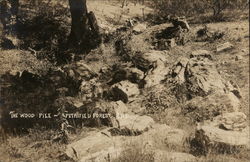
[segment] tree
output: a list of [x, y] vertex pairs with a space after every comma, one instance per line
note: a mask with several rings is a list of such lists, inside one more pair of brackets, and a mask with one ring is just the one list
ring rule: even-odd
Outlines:
[[15, 31], [15, 27], [17, 20], [18, 11], [19, 5], [19, 0], [4, 0], [0, 1], [0, 22], [3, 27], [3, 30], [6, 31], [8, 30], [13, 32]]
[[71, 32], [69, 36], [68, 43], [70, 47], [77, 47], [81, 46], [83, 48], [90, 48], [96, 40], [99, 40], [99, 28], [97, 24], [97, 21], [93, 12], [88, 12], [86, 2], [86, 0], [69, 0], [70, 11], [71, 15]]
[[244, 7], [247, 3], [248, 0], [205, 0], [205, 2], [208, 6], [210, 8], [213, 10], [213, 15], [216, 16], [220, 15], [225, 9], [235, 9], [239, 8], [237, 9]]
[[[96, 18], [93, 12], [88, 12], [86, 2], [86, 0], [68, 0], [70, 9], [71, 17], [71, 30], [70, 34], [68, 38], [68, 47], [71, 48], [79, 47], [84, 50], [93, 48], [100, 43], [101, 39], [99, 32], [99, 26], [98, 26]], [[16, 31], [15, 26], [17, 18], [18, 18], [19, 0], [0, 0], [0, 23], [2, 27], [6, 32], [6, 29], [11, 31], [13, 33], [17, 32]], [[30, 0], [29, 4], [30, 3], [35, 3], [39, 1], [35, 0]], [[52, 0], [48, 0], [48, 5], [51, 1]]]
[[84, 38], [87, 31], [87, 19], [88, 21], [87, 14], [87, 9], [86, 0], [69, 0], [70, 9], [71, 17], [71, 32], [69, 38], [70, 43], [76, 44], [80, 44], [81, 40]]

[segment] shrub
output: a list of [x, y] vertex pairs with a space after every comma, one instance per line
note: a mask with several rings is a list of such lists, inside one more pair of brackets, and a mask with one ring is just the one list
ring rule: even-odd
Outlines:
[[61, 61], [57, 60], [62, 58], [62, 55], [67, 39], [66, 39], [69, 32], [70, 25], [68, 20], [69, 18], [69, 13], [68, 9], [63, 6], [59, 4], [54, 6], [47, 3], [42, 1], [33, 7], [31, 3], [26, 3], [20, 10], [20, 18], [17, 30], [17, 33], [19, 33], [19, 38], [22, 40], [20, 45], [22, 49], [32, 49], [37, 52], [37, 57], [40, 59], [47, 59], [52, 62], [56, 62], [57, 63]]
[[246, 8], [247, 4], [247, 0], [153, 0], [153, 5], [155, 9], [157, 14], [166, 19], [168, 18], [168, 15], [182, 16], [184, 15], [189, 17], [190, 16], [196, 16], [199, 14], [203, 14], [213, 12], [214, 21], [220, 21], [221, 19], [222, 12], [227, 9], [233, 10], [236, 9], [241, 9]]

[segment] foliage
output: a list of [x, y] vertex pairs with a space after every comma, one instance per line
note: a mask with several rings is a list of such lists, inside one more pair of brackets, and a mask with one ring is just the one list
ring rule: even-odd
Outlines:
[[[69, 32], [69, 27], [70, 25], [68, 21], [69, 15], [68, 10], [60, 4], [53, 5], [49, 5], [46, 3], [41, 1], [37, 5], [33, 6], [29, 3], [26, 3], [20, 10], [20, 18], [18, 26], [17, 31], [21, 40], [20, 48], [25, 49], [31, 49], [36, 52], [38, 59], [46, 59], [52, 62], [56, 63], [61, 62], [63, 58], [62, 55], [65, 45], [67, 36]], [[33, 7], [36, 8], [34, 11]]]
[[198, 14], [204, 14], [213, 11], [213, 16], [215, 17], [219, 17], [221, 16], [223, 11], [227, 9], [242, 9], [247, 7], [247, 0], [153, 0], [153, 5], [155, 9], [157, 14], [162, 16], [162, 18], [167, 18], [169, 14], [170, 15], [179, 16], [194, 16]]

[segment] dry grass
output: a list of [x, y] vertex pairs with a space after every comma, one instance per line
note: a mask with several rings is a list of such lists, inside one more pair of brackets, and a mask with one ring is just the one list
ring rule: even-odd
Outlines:
[[133, 144], [132, 144], [125, 147], [124, 151], [122, 151], [120, 156], [116, 159], [112, 161], [115, 162], [153, 162], [154, 160], [154, 153], [148, 150], [145, 150], [144, 146], [143, 145]]
[[60, 144], [56, 143], [52, 143], [48, 138], [54, 133], [47, 131], [38, 130], [34, 130], [29, 133], [29, 134], [22, 136], [9, 136], [8, 138], [5, 142], [0, 144], [0, 161], [4, 159], [4, 162], [9, 162], [30, 161], [39, 161], [58, 162], [63, 160], [60, 160], [64, 152], [65, 146], [65, 145]]
[[0, 75], [3, 75], [4, 73], [12, 71], [13, 72], [21, 72], [25, 70], [32, 72], [35, 74], [41, 75], [46, 73], [49, 69], [50, 68], [54, 67], [53, 66], [52, 64], [45, 60], [38, 60], [34, 55], [27, 51], [15, 50], [8, 50], [2, 51], [0, 49]]

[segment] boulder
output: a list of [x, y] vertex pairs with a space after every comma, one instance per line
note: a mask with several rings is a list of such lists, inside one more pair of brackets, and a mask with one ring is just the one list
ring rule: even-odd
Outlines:
[[81, 83], [80, 88], [79, 86], [80, 90], [80, 93], [82, 101], [84, 101], [86, 103], [92, 102], [92, 101], [97, 99], [101, 97], [103, 92], [103, 90], [101, 86], [101, 83], [98, 82], [97, 79], [94, 78], [88, 81], [83, 80]]
[[143, 79], [144, 77], [144, 73], [140, 70], [136, 68], [128, 68], [127, 70], [129, 73], [128, 79], [133, 83], [137, 83]]
[[170, 72], [171, 77], [175, 79], [178, 83], [182, 84], [185, 83], [185, 73], [186, 67], [189, 61], [189, 59], [185, 58], [180, 58], [178, 62], [176, 63], [175, 64], [172, 68]]
[[160, 66], [164, 66], [164, 65], [167, 60], [167, 54], [165, 52], [161, 51], [158, 51], [152, 50], [146, 53], [138, 53], [134, 56], [132, 60], [135, 66], [139, 69], [145, 72], [146, 72], [151, 69]]
[[145, 24], [138, 24], [133, 27], [133, 32], [137, 34], [139, 34], [143, 32], [147, 29], [147, 25]]
[[154, 42], [154, 46], [155, 46], [153, 49], [155, 48], [162, 51], [163, 50], [168, 50], [176, 46], [177, 46], [176, 41], [176, 39], [174, 38], [170, 38], [166, 39], [162, 38]]
[[165, 76], [168, 72], [168, 68], [165, 67], [165, 62], [167, 61], [167, 57], [165, 52], [159, 51], [150, 51], [150, 52], [142, 54], [136, 54], [138, 55], [134, 56], [133, 61], [135, 65], [138, 68], [145, 72], [145, 76], [146, 75], [144, 79], [145, 83], [146, 84], [141, 87], [151, 87], [157, 85], [161, 83], [161, 81], [165, 79]]
[[98, 107], [107, 109], [104, 111], [109, 112], [113, 112], [110, 114], [114, 114], [115, 120], [113, 120], [113, 127], [119, 128], [121, 130], [126, 130], [130, 132], [137, 132], [142, 133], [143, 131], [147, 131], [148, 129], [152, 127], [152, 126], [155, 122], [154, 121], [151, 117], [147, 116], [141, 116], [132, 114], [130, 110], [127, 107], [122, 101], [117, 101], [115, 102], [100, 102], [98, 105]]
[[121, 101], [113, 102], [109, 102], [101, 100], [100, 100], [93, 103], [88, 104], [85, 108], [87, 114], [91, 115], [92, 117], [87, 119], [85, 123], [85, 125], [93, 127], [109, 126], [118, 128], [120, 127], [119, 122], [122, 121], [125, 115], [123, 115], [129, 113], [129, 111], [125, 104]]
[[226, 82], [220, 75], [216, 68], [216, 65], [212, 62], [212, 57], [208, 51], [202, 50], [198, 50], [200, 51], [195, 51], [191, 54], [189, 59], [185, 58], [182, 58], [177, 62], [175, 64], [172, 68], [168, 75], [169, 81], [177, 85], [182, 85], [186, 90], [187, 91], [185, 95], [190, 99], [191, 99], [196, 96], [206, 96], [213, 93], [218, 93], [223, 94], [231, 92], [240, 99], [240, 93], [237, 87], [231, 83], [230, 82]]
[[116, 113], [116, 117], [119, 118], [124, 114], [126, 114], [130, 113], [130, 111], [126, 105], [121, 101], [118, 101], [114, 102], [110, 102], [110, 104], [111, 104], [113, 108]]
[[225, 85], [222, 78], [218, 72], [216, 68], [214, 63], [203, 57], [201, 58], [197, 58], [197, 57], [189, 60], [189, 62], [186, 67], [185, 74], [186, 82], [188, 83], [192, 83], [187, 87], [194, 93], [202, 95], [206, 95], [211, 92], [216, 91], [222, 92], [223, 93], [225, 89]]
[[177, 45], [174, 38], [170, 39], [166, 39], [168, 40], [166, 41], [169, 48], [173, 48], [173, 47], [177, 46]]
[[65, 71], [69, 77], [74, 78], [76, 80], [89, 80], [95, 77], [96, 76], [98, 76], [98, 74], [92, 69], [83, 61], [79, 61], [79, 62], [74, 63], [64, 66], [63, 69]]
[[132, 83], [126, 80], [124, 81], [122, 81], [113, 85], [112, 87], [111, 85], [111, 89], [110, 91], [112, 98], [114, 101], [118, 101], [120, 100], [124, 102], [125, 103], [133, 101], [133, 98], [140, 94], [140, 91], [137, 84]]
[[[158, 139], [165, 139], [166, 135], [172, 135], [173, 138], [176, 135], [172, 132], [173, 128], [162, 124], [154, 124], [152, 128], [140, 135], [136, 136], [129, 137], [125, 136], [112, 136], [112, 133], [109, 128], [98, 132], [95, 131], [90, 133], [85, 137], [68, 145], [65, 152], [67, 156], [77, 161], [85, 162], [90, 161], [102, 161], [111, 160], [117, 159], [126, 148], [125, 146], [141, 143], [146, 147], [142, 148], [145, 150], [152, 150], [149, 152], [155, 152], [157, 143], [162, 142]], [[147, 143], [147, 148], [146, 146]]]
[[208, 58], [209, 60], [213, 60], [212, 57], [211, 52], [206, 50], [196, 50], [195, 52], [194, 50], [190, 56], [190, 58], [198, 58], [196, 59]]
[[66, 151], [66, 155], [71, 158], [77, 161], [84, 162], [97, 161], [104, 161], [105, 159], [106, 158], [111, 157], [109, 158], [115, 159], [121, 152], [122, 145], [125, 138], [125, 137], [118, 136], [114, 137], [110, 137], [106, 134], [102, 132], [90, 132], [88, 136], [79, 140], [68, 145]]
[[220, 128], [226, 130], [237, 131], [241, 131], [245, 129], [248, 125], [248, 122], [247, 117], [244, 113], [240, 112], [234, 112], [230, 113], [225, 113], [214, 118], [212, 122], [210, 121], [206, 121], [206, 125], [207, 125]]
[[227, 42], [226, 43], [218, 45], [216, 49], [217, 52], [221, 52], [232, 49], [234, 47], [231, 43]]
[[194, 96], [205, 96], [214, 91], [218, 91], [222, 93], [224, 93], [225, 89], [226, 89], [225, 85], [214, 64], [209, 59], [202, 57], [198, 56], [200, 57], [194, 57], [190, 59], [187, 59], [183, 58], [174, 65], [170, 73], [171, 78], [175, 80], [178, 84], [185, 84], [186, 87], [189, 92], [189, 95]]
[[206, 154], [209, 152], [230, 153], [234, 153], [239, 151], [243, 148], [247, 148], [248, 149], [250, 148], [249, 127], [247, 123], [246, 117], [245, 114], [239, 112], [236, 112], [232, 113], [228, 113], [218, 116], [212, 121], [206, 121], [202, 124], [198, 124], [197, 129], [194, 140], [192, 142], [192, 146], [199, 152], [203, 152], [201, 153]]
[[117, 116], [117, 120], [119, 123], [119, 128], [122, 129], [128, 129], [132, 131], [138, 132], [142, 132], [147, 130], [151, 128], [154, 123], [154, 121], [151, 117], [147, 116], [132, 115], [124, 114], [120, 114], [120, 116]]
[[[151, 128], [154, 123], [154, 121], [151, 117], [147, 116], [141, 116], [132, 114], [131, 111], [127, 107], [122, 101], [111, 102], [103, 101], [99, 100], [101, 101], [96, 101], [95, 103], [91, 103], [80, 108], [84, 108], [86, 114], [91, 115], [91, 117], [86, 119], [87, 120], [83, 123], [87, 126], [95, 127], [108, 126], [114, 127], [114, 133], [118, 134], [125, 133], [131, 134], [135, 132], [140, 134], [145, 131], [146, 131], [150, 128]], [[126, 132], [122, 132], [120, 131], [125, 131], [126, 129]]]
[[163, 79], [164, 81], [168, 72], [168, 69], [166, 68], [160, 68], [160, 67], [155, 69], [154, 70], [149, 72], [145, 78], [144, 80], [145, 82], [144, 88], [148, 88], [151, 87], [156, 86], [162, 83]]
[[196, 157], [195, 157], [192, 155], [187, 153], [177, 152], [171, 152], [163, 150], [155, 150], [154, 155], [154, 162], [161, 162], [165, 161], [178, 162], [193, 162], [197, 161]]

